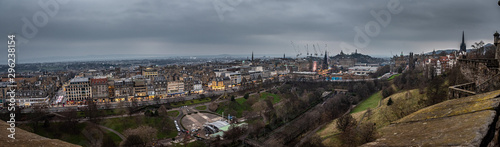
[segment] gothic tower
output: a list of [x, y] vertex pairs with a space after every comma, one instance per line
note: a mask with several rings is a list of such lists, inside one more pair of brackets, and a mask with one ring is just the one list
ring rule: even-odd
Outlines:
[[328, 69], [328, 63], [327, 59], [328, 55], [327, 57], [327, 51], [325, 51], [325, 54], [323, 64], [323, 69]]
[[462, 42], [460, 46], [460, 52], [466, 53], [466, 45], [464, 41], [464, 31], [462, 37]]
[[252, 50], [251, 62], [252, 61], [253, 63], [254, 59], [254, 54]]
[[494, 35], [494, 44], [496, 47], [495, 59], [499, 60], [500, 63], [500, 35], [497, 31]]

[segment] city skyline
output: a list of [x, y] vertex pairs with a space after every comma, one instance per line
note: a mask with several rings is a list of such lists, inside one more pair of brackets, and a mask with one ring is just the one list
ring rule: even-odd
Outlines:
[[[313, 44], [319, 52], [327, 49], [330, 55], [338, 54], [342, 50], [346, 53], [354, 52], [354, 48], [364, 54], [382, 57], [394, 54], [413, 52], [418, 53], [441, 49], [459, 49], [462, 31], [465, 31], [465, 43], [470, 45], [481, 40], [490, 43], [492, 32], [497, 31], [499, 10], [495, 0], [483, 1], [376, 1], [364, 1], [362, 6], [359, 2], [345, 1], [317, 1], [313, 2], [295, 1], [280, 2], [255, 0], [251, 1], [216, 1], [149, 1], [145, 2], [125, 1], [113, 1], [99, 2], [97, 6], [94, 1], [41, 1], [41, 5], [36, 1], [1, 1], [0, 32], [6, 35], [12, 33], [27, 40], [18, 40], [17, 55], [18, 62], [40, 58], [62, 57], [101, 56], [123, 54], [131, 55], [188, 56], [231, 54], [250, 55], [252, 51], [258, 54], [266, 54], [279, 56], [285, 53], [287, 57], [293, 57], [302, 52], [301, 58], [306, 56], [306, 44], [310, 53], [314, 53]], [[357, 27], [362, 31], [374, 22], [380, 27], [378, 32], [368, 35], [369, 42], [356, 45]], [[29, 23], [36, 28], [36, 32], [27, 33], [23, 31]], [[390, 20], [379, 14], [390, 12]], [[387, 5], [395, 6], [396, 12], [390, 10]], [[342, 42], [354, 47], [341, 46]], [[376, 15], [380, 15], [382, 20], [378, 20]], [[368, 27], [374, 31], [375, 27]], [[7, 58], [2, 56], [2, 60]]]

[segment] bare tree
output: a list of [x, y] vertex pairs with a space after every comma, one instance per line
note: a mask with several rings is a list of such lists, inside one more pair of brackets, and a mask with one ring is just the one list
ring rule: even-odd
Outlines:
[[71, 109], [68, 111], [64, 112], [64, 116], [63, 121], [61, 125], [59, 125], [59, 131], [64, 132], [70, 133], [73, 134], [78, 134], [79, 132], [78, 127], [77, 129], [78, 119], [77, 111], [75, 109]]
[[484, 54], [484, 44], [486, 44], [482, 41], [478, 42], [476, 42], [472, 45], [470, 46], [474, 49], [475, 49], [473, 56], [475, 56], [472, 58], [482, 58]]
[[225, 139], [233, 141], [231, 142], [236, 142], [239, 138], [247, 132], [247, 129], [243, 127], [239, 127], [231, 126], [233, 127], [229, 130], [225, 132], [224, 133], [224, 134], [223, 138]]
[[362, 144], [370, 142], [375, 140], [376, 138], [376, 131], [375, 124], [371, 122], [367, 122], [362, 124], [361, 124], [360, 128], [359, 126], [358, 134], [360, 141], [359, 139], [360, 144]]
[[143, 126], [145, 125], [141, 126], [140, 126], [134, 129], [128, 129], [124, 131], [124, 135], [128, 136], [135, 135], [139, 136], [143, 142], [147, 143], [151, 142], [157, 138], [157, 134], [158, 130], [154, 128], [149, 126]]
[[84, 108], [85, 115], [88, 117], [90, 121], [95, 123], [99, 122], [101, 115], [101, 111], [99, 111], [97, 107], [98, 107], [96, 103], [92, 100], [88, 100], [90, 101], [87, 101], [87, 106], [88, 107]]
[[47, 119], [46, 116], [47, 113], [43, 107], [39, 106], [32, 106], [33, 111], [30, 115], [29, 120], [32, 125], [32, 128], [34, 132], [37, 132], [39, 128], [39, 123], [45, 119]]
[[322, 147], [326, 146], [322, 144], [322, 142], [321, 137], [316, 134], [310, 137], [304, 142], [299, 146], [315, 147]]
[[343, 116], [339, 118], [338, 118], [336, 123], [337, 125], [337, 129], [338, 129], [343, 132], [349, 131], [347, 130], [355, 126], [356, 124], [356, 120], [349, 114], [348, 114]]

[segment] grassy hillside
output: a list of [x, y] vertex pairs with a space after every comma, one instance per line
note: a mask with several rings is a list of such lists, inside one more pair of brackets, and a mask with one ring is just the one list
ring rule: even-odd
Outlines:
[[[386, 126], [391, 122], [397, 120], [400, 116], [395, 115], [396, 110], [398, 113], [396, 114], [404, 114], [409, 113], [415, 111], [424, 107], [421, 103], [422, 101], [427, 99], [425, 94], [420, 94], [418, 89], [411, 90], [403, 91], [392, 95], [386, 98], [381, 101], [381, 105], [377, 108], [378, 102], [381, 98], [380, 92], [373, 95], [369, 98], [358, 105], [356, 112], [350, 113], [357, 121], [362, 123], [369, 121], [375, 123], [377, 128], [380, 128]], [[339, 146], [339, 139], [337, 138], [340, 132], [336, 129], [336, 120], [335, 120], [317, 132], [317, 135], [321, 137], [323, 144], [327, 146]], [[390, 106], [387, 106], [387, 102], [390, 97], [394, 103]], [[406, 112], [407, 113], [399, 113], [399, 110]], [[372, 112], [366, 113], [368, 108]]]
[[375, 93], [365, 100], [359, 103], [351, 112], [352, 113], [350, 114], [359, 112], [369, 109], [367, 108], [371, 108], [372, 109], [377, 107], [379, 103], [379, 101], [383, 98], [380, 90], [379, 92]]
[[160, 139], [171, 138], [177, 136], [177, 130], [175, 130], [175, 126], [173, 122], [174, 121], [167, 117], [166, 118], [158, 117], [136, 116], [133, 116], [129, 117], [113, 118], [102, 120], [101, 125], [108, 127], [117, 131], [123, 134], [125, 130], [130, 129], [136, 128], [142, 125], [145, 125], [150, 126], [157, 129], [158, 131], [157, 137]]

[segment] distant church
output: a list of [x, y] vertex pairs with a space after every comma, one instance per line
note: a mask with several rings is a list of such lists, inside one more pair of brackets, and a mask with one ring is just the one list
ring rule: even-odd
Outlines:
[[466, 45], [464, 41], [464, 33], [463, 31], [462, 38], [462, 42], [460, 46], [460, 52], [462, 53], [466, 53], [467, 52], [466, 47]]
[[495, 32], [493, 36], [494, 36], [494, 44], [496, 47], [495, 60], [496, 58], [499, 62], [500, 64], [500, 34], [497, 32]]

